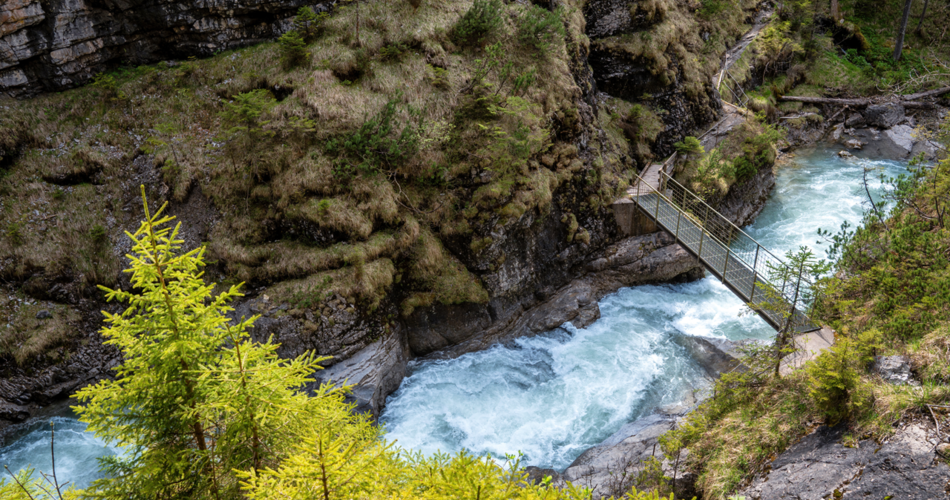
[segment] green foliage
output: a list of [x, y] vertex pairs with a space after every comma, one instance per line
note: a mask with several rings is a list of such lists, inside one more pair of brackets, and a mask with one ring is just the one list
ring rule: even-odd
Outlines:
[[[572, 486], [560, 489], [547, 484], [535, 485], [528, 482], [517, 458], [510, 456], [503, 462], [486, 457], [477, 457], [463, 451], [453, 456], [439, 453], [427, 458], [420, 453], [399, 452], [376, 440], [334, 441], [328, 436], [321, 441], [319, 437], [307, 438], [299, 448], [299, 453], [284, 462], [279, 470], [267, 470], [247, 477], [246, 487], [248, 499], [265, 500], [288, 498], [412, 498], [422, 500], [473, 498], [481, 500], [579, 500], [589, 498], [589, 492]], [[656, 496], [642, 495], [633, 498], [654, 500]]]
[[293, 26], [293, 30], [300, 34], [306, 43], [311, 43], [318, 37], [323, 22], [330, 16], [325, 12], [316, 13], [310, 6], [304, 6], [299, 9], [297, 15], [294, 19]]
[[41, 477], [37, 477], [33, 468], [29, 467], [14, 473], [4, 465], [5, 472], [9, 473], [10, 479], [8, 483], [5, 477], [0, 477], [0, 498], [7, 500], [73, 500], [79, 497], [79, 492], [71, 487], [67, 489], [65, 485], [61, 485], [53, 477], [40, 473]]
[[445, 69], [437, 66], [427, 65], [428, 69], [432, 73], [426, 76], [431, 85], [442, 90], [448, 90], [450, 87], [450, 81], [448, 75], [448, 71]]
[[269, 121], [261, 121], [261, 117], [275, 105], [276, 100], [268, 89], [257, 89], [238, 94], [230, 101], [224, 101], [225, 108], [221, 116], [233, 126], [230, 130], [234, 132], [243, 132], [253, 134], [262, 132], [262, 128]]
[[343, 179], [348, 179], [359, 173], [369, 176], [376, 175], [380, 170], [393, 168], [406, 161], [418, 152], [422, 127], [421, 115], [418, 110], [408, 106], [402, 106], [400, 96], [395, 96], [377, 114], [370, 118], [356, 131], [343, 137], [331, 140], [327, 144], [327, 152], [340, 156], [334, 167], [334, 175]]
[[550, 11], [537, 5], [529, 4], [519, 18], [518, 25], [518, 37], [520, 41], [544, 54], [549, 50], [551, 44], [564, 37], [566, 33], [562, 19], [563, 7]]
[[100, 224], [94, 224], [89, 231], [89, 236], [92, 241], [96, 246], [101, 245], [105, 242], [107, 238], [107, 234], [105, 228]]
[[306, 44], [305, 38], [297, 30], [291, 30], [281, 36], [278, 41], [282, 63], [285, 69], [291, 69], [305, 63], [309, 55]]
[[6, 235], [9, 240], [13, 245], [18, 246], [22, 244], [24, 240], [23, 227], [23, 222], [12, 222], [7, 225], [5, 231]]
[[391, 43], [393, 44], [388, 44], [380, 49], [379, 54], [381, 59], [387, 61], [396, 61], [402, 58], [402, 57], [409, 49], [409, 47], [402, 43]]
[[474, 45], [481, 44], [492, 36], [501, 27], [504, 22], [503, 16], [505, 8], [501, 0], [475, 0], [472, 6], [460, 19], [455, 26], [453, 32], [453, 40], [460, 45]]
[[108, 477], [94, 482], [87, 493], [116, 498], [235, 498], [239, 487], [234, 471], [272, 466], [297, 443], [292, 433], [319, 420], [324, 413], [336, 411], [332, 400], [343, 397], [322, 386], [314, 399], [300, 392], [322, 359], [309, 354], [290, 361], [279, 360], [276, 345], [251, 342], [247, 331], [257, 318], [244, 319], [232, 327], [226, 315], [232, 309], [226, 304], [241, 295], [236, 285], [215, 296], [201, 278], [204, 248], [180, 254], [179, 226], [167, 227], [173, 218], [162, 215], [164, 206], [152, 216], [145, 202], [146, 219], [134, 234], [131, 264], [132, 291], [114, 290], [103, 287], [108, 301], [117, 300], [129, 304], [122, 314], [105, 313], [107, 326], [102, 331], [107, 343], [121, 350], [123, 362], [115, 370], [118, 378], [104, 380], [77, 393], [81, 405], [74, 408], [90, 430], [109, 443], [124, 446], [126, 453], [101, 460]]
[[815, 402], [816, 406], [828, 424], [834, 424], [850, 416], [854, 406], [859, 400], [853, 401], [850, 396], [858, 386], [860, 375], [858, 369], [869, 362], [870, 358], [861, 357], [857, 351], [853, 342], [847, 338], [838, 338], [834, 346], [821, 353], [814, 361], [806, 366], [808, 376], [809, 394]]
[[728, 9], [734, 8], [735, 0], [702, 0], [700, 8], [698, 12], [700, 16], [705, 18], [710, 19]]
[[105, 98], [124, 99], [125, 95], [120, 91], [118, 82], [114, 75], [104, 73], [100, 73], [95, 76], [92, 81], [91, 86], [101, 91]]
[[733, 160], [734, 174], [737, 181], [744, 181], [755, 175], [760, 169], [771, 165], [775, 159], [775, 151], [774, 144], [784, 137], [784, 133], [778, 127], [762, 123], [763, 130], [746, 138], [742, 146], [742, 155]]
[[704, 149], [699, 140], [693, 136], [686, 136], [681, 142], [677, 142], [673, 145], [677, 152], [688, 156], [697, 154], [701, 155], [705, 153]]

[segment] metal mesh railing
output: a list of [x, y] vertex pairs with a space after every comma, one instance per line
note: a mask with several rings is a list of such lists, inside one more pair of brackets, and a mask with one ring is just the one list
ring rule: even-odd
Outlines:
[[692, 253], [731, 290], [748, 303], [771, 325], [778, 330], [784, 329], [800, 333], [819, 329], [807, 316], [815, 299], [813, 284], [803, 276], [803, 268], [794, 269], [703, 201], [700, 197], [676, 181], [663, 170], [659, 169], [655, 187], [638, 175], [636, 187], [630, 192], [638, 206], [660, 226], [671, 233], [682, 246]]

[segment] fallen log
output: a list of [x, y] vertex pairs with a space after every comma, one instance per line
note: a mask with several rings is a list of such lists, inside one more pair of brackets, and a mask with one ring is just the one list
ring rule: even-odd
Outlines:
[[939, 96], [943, 94], [950, 93], [950, 86], [944, 88], [902, 96], [901, 95], [902, 99], [910, 101], [914, 101], [925, 98]]
[[865, 107], [872, 103], [869, 99], [852, 99], [830, 98], [795, 96], [782, 96], [778, 98], [779, 101], [794, 102], [799, 102], [813, 104], [827, 104], [848, 106]]
[[[874, 103], [869, 99], [853, 99], [831, 98], [810, 97], [796, 96], [782, 96], [777, 99], [784, 102], [799, 102], [811, 104], [821, 104], [847, 106], [862, 107], [866, 107]], [[932, 103], [912, 101], [898, 101], [904, 108], [923, 109], [932, 109], [936, 106]]]

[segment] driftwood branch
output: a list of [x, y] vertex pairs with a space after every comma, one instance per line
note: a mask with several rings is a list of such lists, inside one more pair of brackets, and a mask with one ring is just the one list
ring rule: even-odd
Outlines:
[[[869, 99], [853, 99], [831, 98], [810, 97], [796, 96], [782, 96], [777, 99], [784, 102], [799, 102], [811, 104], [821, 104], [860, 107], [866, 107], [874, 103]], [[931, 103], [911, 101], [900, 101], [901, 105], [906, 108], [923, 109], [932, 109], [936, 106]]]
[[943, 94], [950, 93], [950, 86], [944, 88], [902, 96], [903, 99], [910, 101], [943, 95]]

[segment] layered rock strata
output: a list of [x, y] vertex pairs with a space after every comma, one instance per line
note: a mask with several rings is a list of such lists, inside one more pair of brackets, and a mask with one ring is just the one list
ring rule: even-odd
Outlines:
[[[21, 96], [70, 88], [87, 81], [94, 75], [118, 64], [141, 64], [169, 58], [183, 58], [193, 55], [205, 55], [274, 38], [287, 29], [290, 20], [301, 6], [315, 4], [304, 0], [206, 0], [195, 2], [168, 0], [10, 0], [0, 5], [0, 95]], [[320, 9], [330, 6], [331, 1], [318, 1], [314, 6]]]

